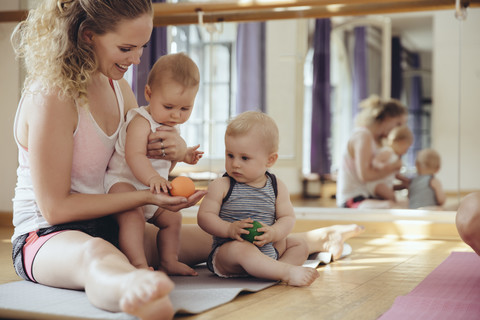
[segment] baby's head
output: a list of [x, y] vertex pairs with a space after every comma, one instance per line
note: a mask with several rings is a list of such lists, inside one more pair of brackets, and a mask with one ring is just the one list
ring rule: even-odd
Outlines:
[[227, 173], [241, 183], [249, 183], [261, 178], [265, 175], [265, 171], [275, 163], [278, 157], [279, 137], [278, 127], [273, 119], [264, 113], [252, 111], [248, 111], [237, 116], [230, 121], [227, 127], [225, 135], [225, 151], [226, 155], [225, 164]]
[[412, 144], [413, 142], [413, 135], [410, 129], [406, 126], [397, 126], [391, 130], [387, 137], [387, 141], [388, 145], [392, 148], [395, 153], [400, 156], [404, 155]]
[[193, 107], [196, 95], [198, 91], [200, 79], [199, 69], [193, 60], [183, 53], [176, 53], [162, 56], [156, 62], [150, 71], [145, 89], [145, 97], [149, 104], [149, 111], [156, 122], [171, 126], [184, 123], [190, 117]]
[[253, 111], [248, 111], [238, 115], [229, 122], [226, 131], [225, 136], [237, 137], [249, 134], [255, 134], [255, 141], [252, 142], [263, 144], [264, 149], [269, 153], [273, 153], [278, 151], [279, 141], [279, 133], [277, 125], [273, 119], [265, 113]]
[[430, 149], [422, 149], [417, 154], [416, 163], [417, 173], [421, 175], [432, 174], [436, 174], [439, 170], [441, 165], [441, 161], [440, 156], [436, 150]]

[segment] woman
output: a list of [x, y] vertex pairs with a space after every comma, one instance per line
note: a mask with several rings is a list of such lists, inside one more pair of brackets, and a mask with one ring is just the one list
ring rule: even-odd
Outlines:
[[373, 96], [361, 102], [362, 110], [357, 117], [356, 121], [357, 126], [347, 143], [347, 147], [342, 158], [342, 162], [339, 171], [337, 183], [337, 204], [339, 207], [356, 208], [390, 208], [395, 204], [389, 200], [373, 199], [373, 194], [370, 193], [367, 187], [366, 182], [377, 180], [385, 177], [397, 171], [401, 168], [402, 163], [400, 159], [393, 163], [386, 165], [381, 169], [374, 167], [372, 161], [383, 140], [387, 137], [390, 131], [395, 127], [405, 124], [407, 119], [407, 108], [397, 100], [392, 99], [384, 101], [375, 96]]
[[[119, 129], [128, 110], [137, 106], [132, 92], [123, 77], [130, 65], [139, 63], [143, 48], [148, 43], [152, 28], [152, 8], [149, 0], [129, 0], [94, 1], [86, 0], [62, 1], [49, 0], [42, 2], [16, 30], [12, 37], [16, 50], [25, 60], [27, 75], [24, 92], [17, 113], [15, 124], [15, 138], [19, 147], [19, 161], [18, 180], [14, 202], [14, 219], [15, 231], [13, 238], [16, 271], [25, 278], [50, 286], [85, 290], [90, 301], [97, 307], [112, 311], [125, 311], [142, 318], [161, 315], [170, 319], [173, 313], [168, 294], [174, 284], [161, 272], [135, 269], [114, 245], [118, 237], [115, 224], [106, 216], [146, 204], [155, 204], [167, 210], [177, 211], [194, 204], [204, 195], [199, 191], [188, 199], [154, 194], [143, 191], [104, 195], [103, 178]], [[152, 135], [151, 139], [162, 139], [168, 159], [176, 160], [184, 150], [180, 136], [169, 130]]]
[[[123, 76], [130, 65], [139, 63], [143, 48], [149, 40], [152, 29], [152, 9], [150, 0], [44, 0], [15, 31], [11, 38], [17, 54], [25, 59], [27, 78], [15, 121], [15, 137], [19, 150], [19, 164], [17, 185], [14, 201], [14, 233], [12, 237], [15, 269], [24, 279], [55, 287], [84, 290], [93, 305], [109, 311], [123, 311], [144, 319], [168, 319], [174, 315], [168, 295], [173, 287], [171, 280], [162, 272], [134, 268], [115, 245], [118, 240], [118, 230], [110, 215], [148, 204], [154, 204], [166, 210], [175, 211], [194, 205], [206, 192], [198, 191], [188, 199], [143, 191], [104, 194], [103, 179], [121, 125], [128, 110], [137, 106], [134, 96]], [[311, 251], [329, 250], [338, 258], [344, 240], [363, 231], [357, 225], [331, 227], [294, 236], [297, 241], [306, 241]], [[190, 265], [207, 260], [212, 238], [197, 226], [189, 226], [182, 229], [179, 260]], [[166, 129], [150, 135], [149, 156], [176, 161], [184, 158], [186, 144], [175, 131]], [[158, 228], [147, 224], [145, 234], [145, 247], [148, 263], [156, 268], [160, 263], [156, 240]]]

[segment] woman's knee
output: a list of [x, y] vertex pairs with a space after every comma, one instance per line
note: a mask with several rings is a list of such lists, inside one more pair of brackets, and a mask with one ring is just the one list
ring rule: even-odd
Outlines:
[[93, 237], [85, 242], [82, 249], [84, 263], [88, 264], [93, 263], [97, 263], [111, 255], [123, 255], [116, 247], [107, 241], [101, 238], [97, 237]]
[[480, 249], [480, 234], [477, 233], [480, 228], [480, 192], [476, 192], [468, 195], [462, 200], [458, 209], [456, 217], [456, 226], [460, 236], [465, 242], [471, 246], [478, 253]]

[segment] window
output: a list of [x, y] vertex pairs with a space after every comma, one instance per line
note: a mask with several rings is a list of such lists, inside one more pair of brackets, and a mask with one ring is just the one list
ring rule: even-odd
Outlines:
[[[234, 44], [236, 37], [236, 24], [224, 24], [220, 29], [210, 33], [204, 27], [196, 25], [178, 26], [169, 26], [170, 42], [170, 53], [185, 52], [194, 60], [200, 69], [201, 81], [194, 108], [191, 117], [181, 128], [181, 134], [189, 146], [199, 144], [201, 145], [200, 149], [205, 152], [204, 159], [222, 159], [222, 169], [224, 154], [224, 134], [228, 120], [233, 115], [234, 95], [233, 87], [235, 70], [233, 60]], [[203, 167], [202, 170], [214, 170], [211, 168]]]

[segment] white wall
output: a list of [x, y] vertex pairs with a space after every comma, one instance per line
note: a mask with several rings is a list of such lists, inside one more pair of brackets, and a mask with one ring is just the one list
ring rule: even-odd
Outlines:
[[[16, 24], [17, 23], [0, 23], [0, 46], [1, 50], [0, 67], [1, 72], [0, 81], [0, 96], [2, 104], [0, 108], [0, 193], [0, 212], [10, 212], [12, 209], [12, 201], [16, 179], [17, 157], [17, 151], [15, 143], [13, 139], [13, 122], [20, 92], [19, 67], [19, 63], [15, 60], [13, 50], [10, 41], [10, 36]], [[2, 0], [0, 6], [0, 10], [17, 10], [19, 7], [18, 1], [14, 0]]]
[[294, 194], [299, 194], [301, 190], [301, 181], [299, 175], [302, 171], [302, 136], [304, 83], [303, 74], [305, 58], [307, 51], [308, 22], [305, 18], [301, 20], [280, 20], [267, 22], [266, 48], [266, 72], [267, 76], [266, 91], [266, 97], [267, 111], [276, 121], [280, 131], [279, 161], [275, 164], [271, 171], [287, 184], [289, 191]]
[[[432, 120], [432, 146], [440, 152], [442, 159], [442, 168], [438, 176], [447, 191], [456, 191], [459, 185], [461, 191], [480, 190], [480, 149], [479, 145], [480, 133], [479, 127], [480, 113], [480, 40], [478, 33], [480, 29], [480, 9], [468, 9], [467, 21], [462, 22], [461, 33], [461, 48], [459, 48], [459, 26], [460, 22], [455, 19], [452, 11], [440, 11], [435, 13], [433, 31], [433, 97]], [[459, 88], [459, 79], [461, 84], [460, 95], [460, 141], [458, 133]], [[459, 55], [462, 59], [459, 67]], [[460, 175], [457, 174], [460, 167]], [[460, 150], [460, 161], [458, 156]]]

